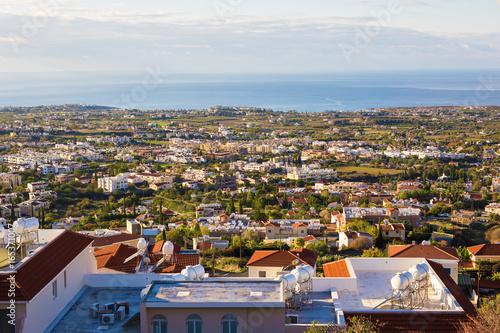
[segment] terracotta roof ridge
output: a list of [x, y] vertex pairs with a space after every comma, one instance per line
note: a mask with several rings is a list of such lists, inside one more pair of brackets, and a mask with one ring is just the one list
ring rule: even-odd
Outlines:
[[455, 259], [458, 259], [458, 257], [456, 257], [450, 253], [444, 250], [443, 247], [434, 247], [436, 248], [440, 251], [451, 257]]

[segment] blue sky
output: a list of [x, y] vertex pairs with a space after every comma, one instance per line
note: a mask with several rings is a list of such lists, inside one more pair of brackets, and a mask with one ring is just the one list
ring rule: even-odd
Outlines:
[[157, 66], [170, 73], [256, 73], [323, 72], [406, 69], [500, 68], [500, 0], [311, 0], [307, 1], [287, 0], [183, 0], [114, 1], [106, 0], [0, 0], [0, 72], [105, 71], [143, 72], [145, 68]]

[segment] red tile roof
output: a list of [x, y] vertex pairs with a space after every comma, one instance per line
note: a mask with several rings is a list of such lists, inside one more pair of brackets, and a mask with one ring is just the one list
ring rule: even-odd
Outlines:
[[[16, 277], [16, 285], [15, 300], [20, 302], [25, 301], [30, 301], [73, 261], [77, 257], [92, 243], [92, 238], [72, 231], [65, 231], [42, 248], [18, 267]], [[8, 292], [10, 283], [7, 279], [10, 274], [0, 274], [0, 302], [9, 301]]]
[[307, 225], [303, 223], [295, 223], [291, 226], [295, 228], [296, 227], [307, 227]]
[[136, 253], [137, 253], [137, 249], [131, 246], [120, 243], [104, 249], [103, 250], [95, 251], [94, 255], [95, 255], [97, 262], [97, 268], [108, 268], [127, 273], [135, 272], [135, 269], [137, 264], [137, 260], [131, 260], [126, 263], [124, 263], [127, 258]]
[[100, 248], [100, 247], [104, 247], [112, 245], [119, 243], [135, 240], [140, 238], [140, 236], [138, 235], [125, 233], [121, 233], [121, 234], [106, 236], [99, 237], [93, 236], [88, 236], [90, 237], [94, 240], [93, 245], [93, 247]]
[[389, 257], [419, 258], [436, 259], [451, 259], [458, 260], [459, 258], [458, 254], [455, 248], [451, 247], [440, 247], [428, 245], [389, 245]]
[[315, 251], [304, 248], [300, 248], [302, 249], [298, 249], [290, 250], [290, 252], [294, 254], [301, 259], [305, 261], [311, 266], [314, 267], [316, 264], [318, 253]]
[[473, 247], [468, 247], [468, 249], [472, 254], [477, 255], [490, 255], [499, 256], [500, 254], [500, 244], [480, 244], [482, 245], [471, 246]]
[[323, 264], [323, 268], [325, 277], [351, 277], [347, 264], [345, 259], [341, 260], [328, 263]]
[[306, 250], [316, 253], [316, 258], [314, 258], [314, 264], [313, 261], [313, 255], [308, 252], [302, 252], [307, 249], [301, 249], [301, 251], [295, 250], [295, 254], [290, 251], [280, 251], [276, 250], [264, 251], [255, 251], [250, 259], [247, 264], [247, 266], [271, 267], [282, 267], [290, 265], [293, 261], [298, 259], [301, 264], [308, 264], [313, 267], [316, 263], [317, 253], [311, 250]]

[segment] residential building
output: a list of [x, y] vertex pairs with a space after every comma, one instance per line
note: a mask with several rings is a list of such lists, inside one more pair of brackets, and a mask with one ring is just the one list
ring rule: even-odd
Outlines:
[[99, 178], [98, 181], [98, 187], [103, 189], [105, 193], [111, 193], [118, 189], [119, 190], [124, 190], [128, 189], [128, 181], [126, 177], [117, 176], [115, 177], [107, 177]]
[[432, 260], [442, 265], [446, 271], [453, 279], [456, 283], [458, 280], [458, 269], [459, 257], [456, 249], [452, 247], [442, 247], [427, 245], [389, 245], [388, 254], [390, 258], [424, 258]]
[[[6, 320], [8, 311], [7, 307], [15, 299], [15, 314], [16, 332], [44, 332], [71, 301], [85, 286], [85, 274], [96, 273], [96, 261], [90, 249], [92, 239], [84, 235], [69, 231], [61, 232], [57, 230], [39, 230], [40, 245], [38, 249], [31, 253], [29, 257], [17, 263], [12, 271], [7, 267], [0, 269], [0, 290], [5, 291], [0, 293], [0, 329], [6, 327], [4, 320]], [[16, 285], [12, 297], [7, 291]], [[15, 275], [15, 284], [10, 279], [11, 275]], [[44, 235], [49, 235], [47, 239]]]
[[488, 261], [500, 261], [500, 244], [482, 244], [480, 245], [472, 246], [467, 248], [471, 255], [471, 258], [470, 258], [474, 268], [477, 268], [477, 261], [483, 260]]
[[371, 234], [362, 232], [354, 231], [341, 232], [343, 231], [339, 232], [338, 246], [339, 249], [345, 248], [349, 248], [354, 240], [361, 238], [364, 238], [368, 240], [371, 248], [373, 241], [373, 237]]
[[28, 182], [27, 187], [30, 192], [33, 192], [45, 189], [48, 185], [48, 184], [49, 183], [41, 181], [43, 182], [39, 182], [29, 183]]
[[11, 172], [7, 173], [0, 173], [0, 185], [8, 187], [13, 188], [17, 186], [21, 186], [21, 177], [18, 173], [14, 172]]
[[391, 223], [387, 221], [383, 221], [385, 222], [376, 227], [380, 227], [382, 235], [392, 240], [394, 239], [405, 240], [405, 231], [406, 231], [405, 227], [403, 223]]
[[485, 207], [485, 209], [486, 213], [492, 214], [490, 213], [499, 214], [500, 216], [500, 203], [491, 203]]
[[314, 269], [314, 276], [316, 276], [316, 261], [318, 256], [318, 252], [302, 248], [294, 250], [286, 251], [270, 250], [272, 251], [255, 251], [251, 258], [249, 260], [246, 266], [248, 267], [248, 275], [250, 278], [261, 277], [277, 277], [283, 269], [293, 264], [294, 265], [306, 264], [310, 266]]
[[333, 169], [319, 169], [301, 168], [293, 167], [287, 173], [287, 179], [295, 180], [310, 181], [314, 181], [314, 182], [327, 180], [331, 180], [337, 178], [337, 172]]

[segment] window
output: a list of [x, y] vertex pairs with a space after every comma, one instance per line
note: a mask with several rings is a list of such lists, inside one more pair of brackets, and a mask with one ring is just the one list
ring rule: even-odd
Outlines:
[[193, 314], [187, 317], [187, 333], [202, 333], [202, 325], [203, 325], [201, 317], [197, 315]]
[[167, 318], [162, 315], [155, 315], [152, 319], [152, 323], [151, 321], [152, 327], [152, 333], [167, 333]]
[[386, 230], [385, 235], [388, 235], [390, 233], [387, 231]]
[[273, 231], [269, 230], [268, 229], [268, 233], [271, 233]]
[[67, 274], [66, 269], [63, 274], [64, 280], [64, 288], [68, 287], [67, 286]]
[[52, 283], [53, 298], [54, 300], [57, 296], [57, 280], [56, 280]]
[[264, 271], [259, 271], [259, 277], [266, 277], [266, 272]]
[[231, 314], [226, 314], [222, 319], [222, 333], [237, 333], [238, 331], [238, 322], [237, 317]]

